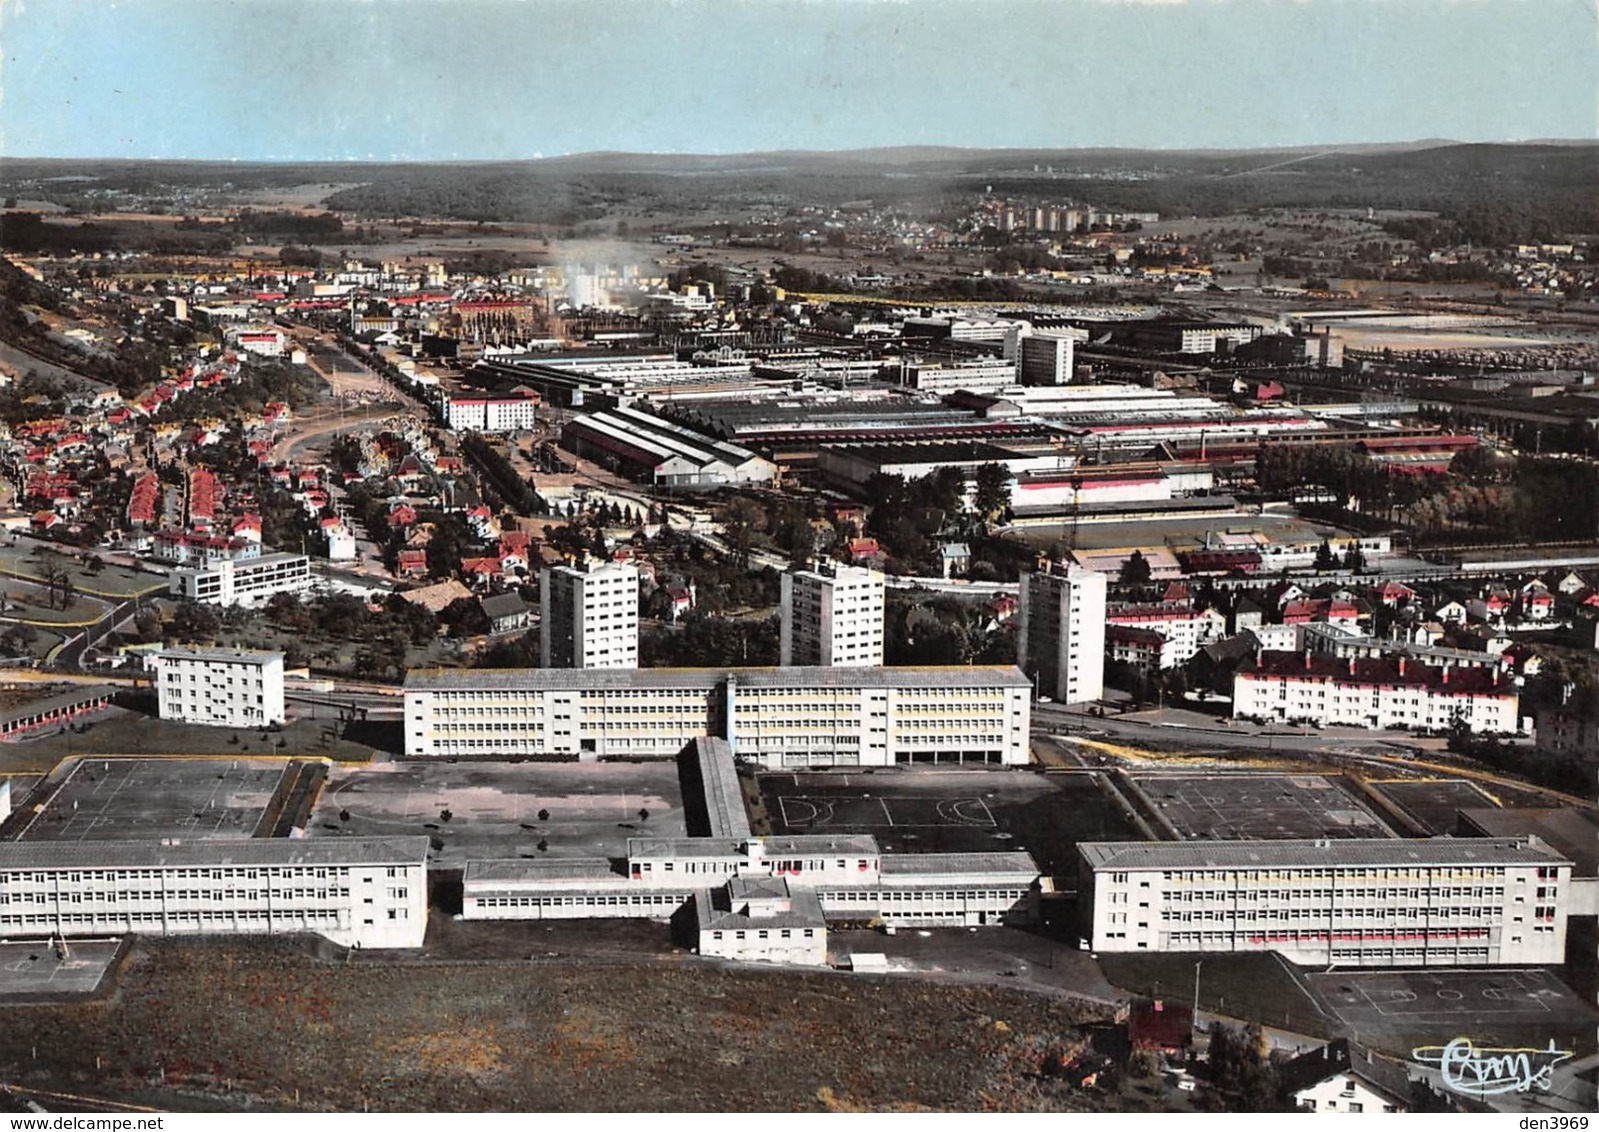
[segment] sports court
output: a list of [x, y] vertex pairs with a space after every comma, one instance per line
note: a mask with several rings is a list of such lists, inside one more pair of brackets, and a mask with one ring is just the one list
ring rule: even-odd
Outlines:
[[[12, 800], [18, 810], [15, 839], [30, 841], [106, 841], [163, 837], [192, 840], [240, 839], [255, 836], [284, 782], [288, 765], [285, 761], [216, 758], [116, 759], [84, 757], [65, 763], [34, 789], [29, 798]], [[43, 807], [30, 815], [25, 812], [33, 806]]]
[[1027, 851], [1047, 874], [1064, 875], [1076, 872], [1076, 842], [1137, 837], [1138, 832], [1118, 801], [1102, 789], [1097, 772], [1038, 775], [992, 768], [899, 767], [870, 771], [761, 774], [759, 781], [763, 813], [752, 814], [758, 825], [764, 817], [774, 834], [842, 833], [872, 835], [886, 853]]
[[1261, 840], [1329, 838], [1350, 839], [1393, 837], [1393, 833], [1368, 807], [1345, 789], [1337, 777], [1322, 775], [1264, 774], [1190, 774], [1134, 773], [1129, 776], [1152, 811], [1169, 823], [1180, 839]]
[[1447, 970], [1337, 971], [1304, 976], [1316, 997], [1347, 1031], [1370, 1043], [1384, 1037], [1395, 1050], [1413, 1044], [1444, 1044], [1458, 1036], [1470, 1037], [1477, 1045], [1529, 1045], [1541, 1048], [1553, 1039], [1559, 1047], [1593, 1051], [1597, 1013], [1546, 969], [1451, 969]]
[[0, 942], [0, 1001], [15, 999], [41, 999], [67, 995], [87, 995], [95, 991], [119, 953], [121, 940], [72, 940], [64, 947], [44, 941], [20, 942]]
[[931, 799], [899, 796], [890, 798], [868, 792], [856, 797], [811, 795], [779, 796], [779, 816], [786, 828], [823, 831], [836, 825], [856, 831], [878, 827], [914, 829], [945, 826], [968, 826], [979, 829], [997, 829], [997, 822], [982, 797]]
[[1372, 788], [1395, 805], [1421, 829], [1434, 836], [1456, 834], [1456, 810], [1498, 806], [1498, 802], [1469, 781], [1458, 779], [1438, 779], [1434, 780], [1391, 780], [1370, 782]]

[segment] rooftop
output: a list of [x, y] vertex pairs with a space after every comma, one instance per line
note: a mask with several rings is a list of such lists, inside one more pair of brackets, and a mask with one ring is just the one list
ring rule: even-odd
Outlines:
[[46, 870], [112, 868], [162, 868], [228, 866], [334, 866], [390, 864], [425, 865], [429, 846], [427, 837], [381, 837], [314, 840], [282, 838], [164, 843], [160, 841], [38, 842], [0, 843], [0, 870]]
[[281, 652], [259, 650], [208, 648], [185, 646], [168, 646], [154, 655], [160, 660], [194, 660], [218, 663], [228, 663], [266, 665], [276, 661], [281, 662], [285, 655]]
[[406, 692], [443, 692], [477, 690], [551, 690], [710, 689], [729, 680], [741, 687], [753, 689], [829, 688], [953, 688], [1030, 687], [1028, 680], [1015, 666], [932, 666], [867, 668], [797, 667], [789, 668], [517, 669], [413, 669], [406, 675]]
[[1571, 865], [1570, 861], [1537, 839], [1467, 838], [1434, 838], [1430, 839], [1342, 839], [1184, 843], [1142, 842], [1086, 842], [1077, 846], [1084, 860], [1096, 870], [1311, 868], [1320, 867], [1419, 866], [1442, 867], [1477, 865]]

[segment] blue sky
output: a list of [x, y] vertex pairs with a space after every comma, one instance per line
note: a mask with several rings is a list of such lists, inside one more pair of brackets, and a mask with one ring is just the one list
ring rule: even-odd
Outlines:
[[0, 155], [274, 160], [503, 159], [599, 150], [718, 153], [919, 144], [983, 147], [1251, 147], [1401, 141], [1437, 137], [1476, 140], [1599, 137], [1599, 0], [576, 0], [5, 0], [0, 5]]

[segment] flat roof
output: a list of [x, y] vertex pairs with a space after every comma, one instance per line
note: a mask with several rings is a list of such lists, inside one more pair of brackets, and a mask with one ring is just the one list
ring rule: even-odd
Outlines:
[[1028, 679], [1013, 665], [978, 666], [914, 666], [870, 668], [808, 667], [774, 668], [541, 669], [531, 668], [483, 669], [415, 669], [408, 671], [404, 687], [407, 692], [494, 690], [550, 690], [711, 689], [724, 681], [734, 680], [739, 687], [757, 689], [870, 687], [875, 688], [948, 688], [1031, 687]]
[[[757, 839], [763, 844], [763, 855], [768, 858], [790, 855], [803, 856], [841, 853], [857, 856], [880, 856], [880, 850], [875, 838], [868, 835], [839, 834], [831, 835], [803, 835], [770, 836]], [[745, 839], [710, 838], [629, 838], [628, 843], [628, 859], [732, 857], [746, 860]]]
[[1030, 882], [1040, 876], [1040, 869], [1030, 854], [1022, 851], [1004, 852], [930, 853], [893, 853], [882, 856], [881, 869], [884, 879], [933, 879], [941, 875], [1008, 873], [1027, 876]]
[[389, 864], [425, 865], [429, 846], [428, 837], [396, 837], [317, 839], [286, 838], [196, 841], [164, 844], [160, 841], [38, 842], [0, 842], [0, 870], [33, 870], [155, 868], [221, 866], [299, 866]]
[[158, 659], [195, 660], [214, 662], [264, 665], [276, 660], [281, 662], [285, 654], [277, 651], [173, 646], [165, 648], [154, 654]]
[[1088, 864], [1098, 870], [1312, 868], [1316, 867], [1510, 865], [1572, 864], [1569, 860], [1537, 840], [1486, 838], [1432, 838], [1428, 839], [1341, 839], [1213, 842], [1176, 844], [1159, 842], [1099, 842], [1078, 844], [1079, 851]]
[[575, 880], [626, 879], [615, 868], [609, 858], [597, 858], [539, 859], [478, 859], [465, 862], [463, 873], [463, 884], [516, 883]]
[[121, 691], [120, 687], [109, 685], [91, 685], [87, 686], [75, 686], [64, 691], [5, 710], [0, 712], [0, 726], [38, 715], [91, 702], [100, 699], [109, 699]]

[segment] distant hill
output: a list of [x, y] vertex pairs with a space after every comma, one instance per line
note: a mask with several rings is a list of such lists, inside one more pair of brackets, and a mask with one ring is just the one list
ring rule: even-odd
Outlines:
[[682, 214], [687, 209], [734, 219], [752, 203], [833, 205], [853, 200], [950, 208], [991, 186], [995, 193], [1026, 199], [1067, 200], [1174, 215], [1218, 215], [1258, 208], [1388, 208], [1432, 211], [1457, 224], [1464, 238], [1493, 243], [1599, 232], [1599, 144], [1589, 141], [1468, 144], [1434, 139], [1402, 144], [1320, 146], [1257, 150], [1158, 151], [1125, 149], [974, 149], [914, 146], [844, 151], [774, 151], [741, 155], [589, 153], [515, 162], [266, 164], [0, 159], [0, 192], [46, 200], [79, 196], [89, 187], [138, 193], [166, 186], [237, 190], [321, 182], [360, 183], [329, 198], [328, 206], [358, 215], [575, 224], [630, 211], [648, 223], [651, 212]]

